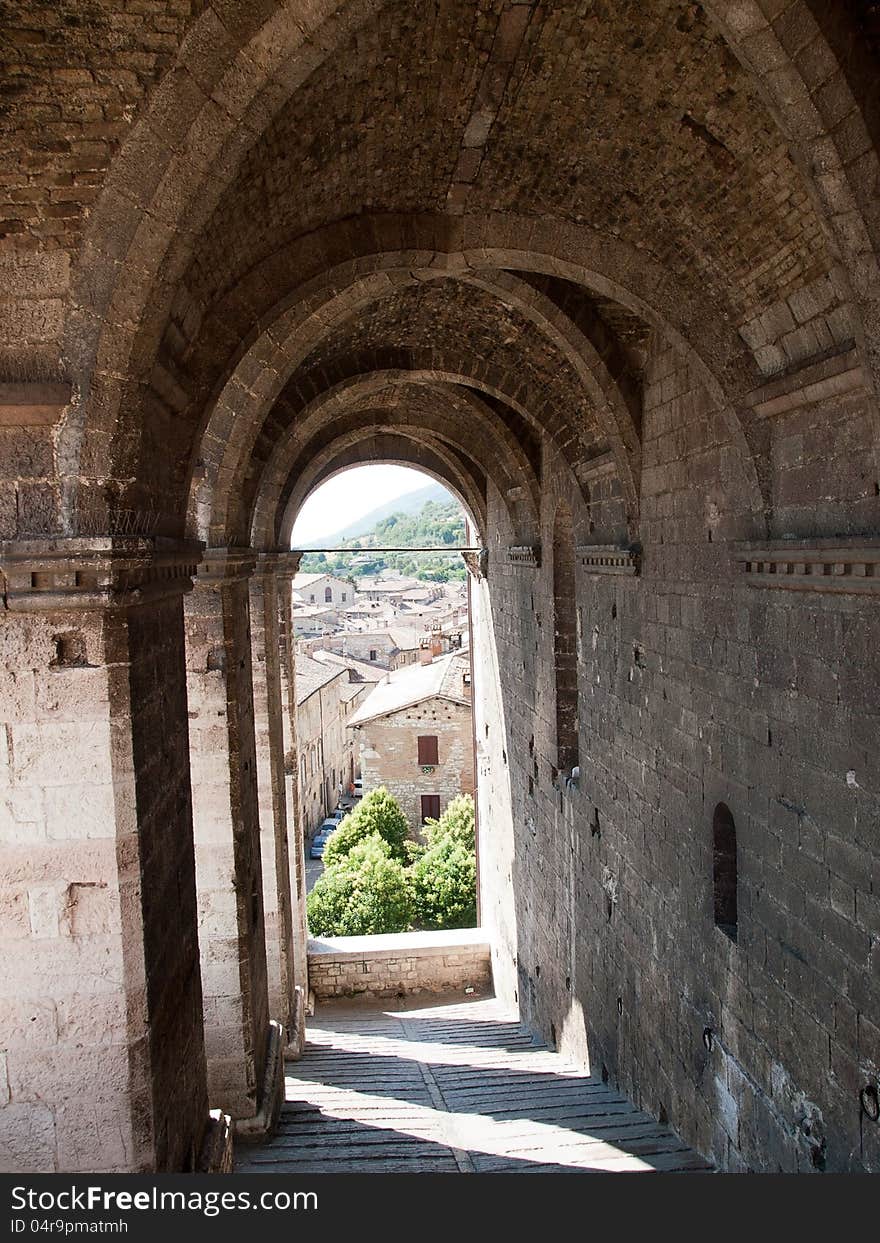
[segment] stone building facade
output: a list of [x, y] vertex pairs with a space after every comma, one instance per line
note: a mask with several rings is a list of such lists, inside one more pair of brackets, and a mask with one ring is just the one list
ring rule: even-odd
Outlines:
[[199, 1165], [212, 1107], [227, 1111], [240, 1131], [264, 1126], [281, 1093], [279, 1026], [296, 1027], [296, 990], [307, 984], [297, 842], [283, 705], [295, 692], [291, 657], [270, 636], [289, 633], [289, 535], [301, 504], [323, 479], [362, 461], [409, 463], [447, 484], [467, 509], [480, 658], [474, 664], [483, 893], [498, 989], [534, 1024], [727, 1170], [880, 1170], [880, 934], [877, 759], [880, 692], [880, 319], [877, 5], [816, 0], [645, 0], [637, 5], [371, 0], [46, 5], [24, 0], [4, 10], [0, 166], [0, 949], [0, 1144], [5, 1168], [27, 1171], [182, 1171]]
[[475, 794], [473, 723], [470, 695], [470, 662], [467, 656], [449, 656], [400, 670], [381, 682], [361, 703], [348, 720], [365, 792], [385, 785], [398, 800], [412, 829], [417, 832], [427, 818], [437, 819], [451, 800], [461, 793]]
[[332, 575], [316, 573], [298, 573], [293, 581], [293, 589], [305, 604], [334, 606], [337, 610], [354, 603], [357, 594], [355, 586], [350, 580], [338, 578]]
[[349, 657], [354, 660], [374, 666], [380, 671], [390, 671], [419, 660], [420, 639], [415, 630], [405, 630], [399, 627], [383, 630], [358, 632], [348, 631], [329, 635], [318, 641], [313, 641], [310, 646]]
[[322, 664], [303, 654], [296, 656], [296, 756], [301, 830], [306, 837], [310, 836], [321, 822], [335, 807], [342, 796], [348, 793], [356, 775], [357, 756], [348, 727], [349, 720], [370, 688], [368, 684], [351, 682], [348, 669], [334, 665]]

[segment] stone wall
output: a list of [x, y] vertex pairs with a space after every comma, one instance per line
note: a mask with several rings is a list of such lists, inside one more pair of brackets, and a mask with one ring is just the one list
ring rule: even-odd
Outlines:
[[[421, 795], [439, 795], [441, 814], [451, 800], [462, 793], [474, 794], [474, 775], [472, 717], [471, 707], [448, 700], [436, 698], [423, 701], [408, 708], [366, 722], [353, 730], [366, 794], [380, 786], [386, 786], [398, 800], [411, 827], [417, 831], [422, 822]], [[422, 735], [437, 736], [439, 764], [425, 773], [418, 762], [418, 737]]]
[[[154, 1129], [155, 1165], [164, 1171], [193, 1167], [197, 1152], [192, 1149], [192, 1119], [204, 1120], [204, 1088], [203, 997], [199, 966], [194, 848], [191, 804], [183, 616], [179, 596], [148, 608], [131, 609], [128, 618], [128, 643], [131, 656], [128, 679], [132, 724], [132, 751], [139, 836], [139, 871], [123, 872], [127, 887], [139, 885], [143, 915], [143, 955], [145, 960]], [[93, 890], [89, 915], [105, 927], [110, 913], [97, 910]]]
[[[398, 667], [398, 662], [394, 640], [388, 632], [379, 632], [347, 632], [328, 636], [312, 646], [350, 657], [386, 670]], [[375, 651], [375, 657], [370, 656]]]
[[341, 692], [342, 683], [347, 681], [347, 671], [341, 670], [337, 678], [321, 687], [296, 705], [299, 765], [298, 780], [302, 831], [308, 838], [335, 807], [342, 793], [347, 791], [354, 756], [350, 736], [346, 731], [345, 719], [354, 709], [354, 702], [343, 699]]
[[[12, 608], [12, 579], [4, 579], [6, 606], [0, 614], [3, 721], [0, 732], [0, 838], [4, 854], [0, 925], [0, 1007], [3, 1015], [0, 1058], [0, 1169], [37, 1172], [177, 1170], [194, 1168], [207, 1116], [195, 896], [180, 590], [128, 607], [90, 590], [115, 554], [109, 540], [91, 558], [83, 540], [68, 561], [55, 545], [44, 547]], [[53, 581], [66, 585], [43, 604], [31, 587]]]
[[312, 938], [308, 945], [309, 981], [316, 1000], [363, 996], [389, 998], [418, 993], [464, 993], [465, 989], [487, 994], [492, 988], [491, 953], [488, 938], [480, 929], [443, 932], [406, 933], [356, 937]]
[[[596, 574], [577, 556], [580, 755], [579, 786], [554, 781], [552, 557], [535, 567], [509, 563], [504, 512], [494, 504], [489, 578], [499, 670], [505, 701], [504, 734], [480, 708], [481, 780], [487, 792], [508, 768], [513, 799], [514, 851], [492, 837], [490, 799], [480, 797], [484, 922], [511, 931], [502, 881], [511, 874], [515, 899], [516, 951], [509, 941], [498, 979], [517, 977], [516, 992], [526, 1020], [682, 1134], [726, 1169], [834, 1170], [879, 1168], [880, 1133], [860, 1112], [859, 1093], [878, 1073], [877, 765], [880, 625], [875, 602], [858, 594], [753, 586], [737, 559], [737, 542], [755, 538], [745, 477], [727, 424], [691, 368], [671, 350], [654, 345], [649, 360], [645, 398], [640, 575]], [[776, 450], [771, 485], [786, 532], [799, 511], [796, 535], [836, 531], [843, 507], [869, 506], [870, 481], [861, 461], [865, 410], [856, 392], [825, 408], [791, 398], [769, 424]], [[713, 923], [712, 824], [717, 804], [726, 803], [736, 823], [739, 882], [737, 941]], [[590, 543], [589, 514], [575, 479], [547, 445], [542, 512], [543, 549], [549, 550], [558, 501], [572, 505], [577, 545]], [[840, 428], [821, 506], [813, 500], [827, 419]]]

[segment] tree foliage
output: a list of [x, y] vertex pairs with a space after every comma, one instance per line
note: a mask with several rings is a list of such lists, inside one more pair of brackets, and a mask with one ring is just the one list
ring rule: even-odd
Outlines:
[[472, 795], [463, 794], [450, 801], [439, 820], [428, 819], [423, 831], [429, 847], [448, 837], [461, 844], [469, 851], [475, 851], [475, 805]]
[[450, 803], [439, 820], [430, 822], [426, 828], [427, 847], [410, 868], [414, 907], [414, 920], [421, 927], [429, 929], [448, 929], [476, 926], [476, 875], [474, 802], [470, 795], [461, 795]]
[[[373, 531], [359, 537], [342, 540], [342, 546], [347, 549], [368, 551], [373, 546], [423, 547], [465, 545], [464, 517], [460, 504], [451, 500], [447, 502], [427, 501], [417, 514], [395, 513], [377, 523]], [[324, 572], [355, 580], [361, 577], [391, 572], [413, 576], [423, 581], [441, 582], [465, 579], [466, 571], [459, 558], [441, 554], [382, 553], [353, 565], [349, 551], [329, 555], [321, 554], [306, 554], [301, 564], [302, 572]]]
[[348, 853], [323, 872], [307, 900], [307, 912], [310, 931], [315, 936], [353, 936], [405, 931], [409, 927], [412, 915], [412, 895], [410, 881], [401, 863], [391, 856], [388, 845], [376, 832], [354, 845]]
[[359, 935], [404, 931], [411, 926], [427, 929], [473, 928], [476, 922], [475, 810], [471, 795], [462, 795], [452, 800], [439, 820], [427, 822], [424, 846], [407, 838], [407, 823], [397, 800], [383, 787], [368, 794], [329, 839], [324, 854], [325, 869], [308, 898], [309, 928], [314, 936]]
[[405, 843], [409, 835], [409, 826], [399, 803], [385, 787], [380, 787], [365, 796], [351, 813], [346, 817], [327, 843], [324, 854], [325, 865], [330, 866], [343, 858], [358, 844], [373, 834], [377, 834], [388, 844], [390, 856], [402, 862], [406, 861]]

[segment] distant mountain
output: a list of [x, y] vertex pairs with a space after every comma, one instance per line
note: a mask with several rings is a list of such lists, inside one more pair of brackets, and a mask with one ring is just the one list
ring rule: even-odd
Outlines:
[[314, 537], [308, 541], [293, 545], [294, 548], [310, 547], [333, 547], [348, 539], [356, 538], [373, 532], [380, 522], [395, 514], [411, 516], [419, 513], [428, 501], [444, 503], [450, 500], [449, 492], [439, 483], [431, 483], [423, 488], [397, 497], [376, 508], [356, 521], [341, 529], [336, 530], [329, 534]]
[[[356, 581], [374, 575], [400, 574], [428, 581], [444, 582], [465, 578], [464, 562], [455, 550], [463, 546], [466, 535], [464, 515], [460, 504], [441, 488], [433, 485], [378, 508], [361, 520], [326, 538], [325, 547], [336, 547], [338, 552], [305, 554], [300, 567], [302, 572], [331, 574]], [[421, 548], [451, 550], [425, 553], [412, 550]], [[398, 548], [396, 552], [371, 552], [371, 549]]]

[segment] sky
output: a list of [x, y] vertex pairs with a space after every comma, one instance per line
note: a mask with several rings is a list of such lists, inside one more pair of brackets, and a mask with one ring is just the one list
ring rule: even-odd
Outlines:
[[347, 470], [329, 480], [314, 491], [300, 510], [292, 534], [292, 545], [302, 545], [347, 526], [387, 501], [420, 489], [433, 482], [432, 478], [411, 468], [389, 465], [368, 465]]

